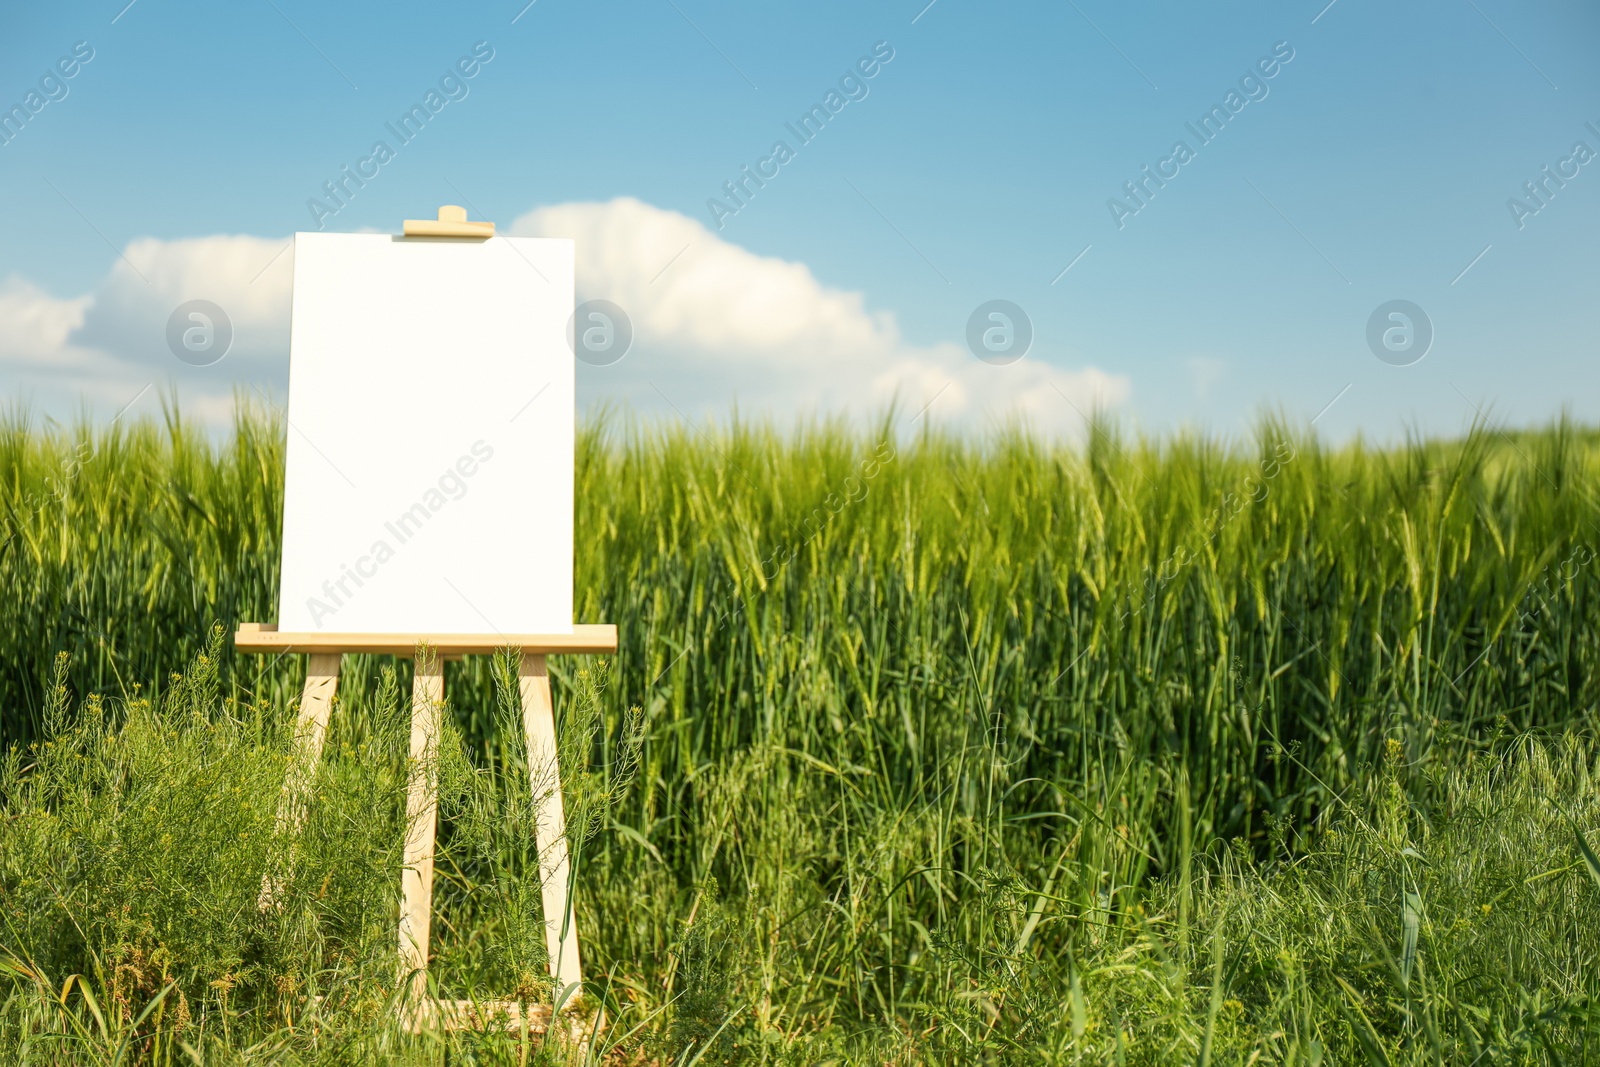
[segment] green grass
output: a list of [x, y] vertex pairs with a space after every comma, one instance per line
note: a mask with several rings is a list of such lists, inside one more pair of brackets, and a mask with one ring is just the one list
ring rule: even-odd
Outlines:
[[[590, 992], [607, 1006], [612, 1062], [1508, 1064], [1600, 1062], [1600, 796], [1595, 792], [1600, 451], [1595, 433], [1562, 422], [1537, 432], [1333, 450], [1273, 419], [1247, 441], [1135, 438], [1102, 424], [1075, 450], [1010, 431], [964, 441], [889, 416], [873, 430], [586, 426], [579, 438], [577, 617], [620, 625], [618, 656], [555, 664]], [[347, 656], [329, 747], [282, 907], [255, 909], [262, 874], [286, 846], [271, 833], [303, 663], [236, 657], [211, 629], [274, 616], [283, 427], [249, 412], [220, 446], [180, 420], [97, 430], [0, 426], [0, 696], [9, 757], [0, 790], [0, 1058], [39, 1062], [344, 1062], [523, 1062], [514, 1037], [408, 1038], [392, 1024], [409, 666]], [[545, 996], [530, 820], [503, 661], [450, 664], [435, 981], [448, 996]]]

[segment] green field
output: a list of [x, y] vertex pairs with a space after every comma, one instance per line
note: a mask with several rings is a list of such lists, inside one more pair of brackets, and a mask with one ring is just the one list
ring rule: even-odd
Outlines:
[[[1600, 434], [1564, 423], [1511, 435], [1478, 426], [1459, 440], [1330, 448], [1297, 426], [1267, 418], [1250, 439], [1141, 438], [1106, 423], [1071, 448], [1013, 431], [963, 439], [894, 412], [870, 428], [587, 424], [578, 440], [577, 619], [619, 625], [618, 656], [554, 661], [589, 992], [611, 1020], [595, 1059], [611, 1063], [1600, 1064], [1600, 674]], [[0, 1061], [26, 1063], [511, 1063], [552, 1056], [512, 1035], [405, 1036], [394, 1025], [395, 956], [410, 665], [348, 656], [317, 794], [279, 909], [257, 909], [304, 662], [234, 656], [225, 633], [274, 614], [285, 427], [257, 412], [217, 444], [178, 418], [102, 431], [54, 429], [15, 413], [0, 428], [0, 730]], [[547, 998], [529, 804], [504, 658], [449, 665], [450, 723], [439, 757], [443, 817], [433, 977], [442, 996]]]

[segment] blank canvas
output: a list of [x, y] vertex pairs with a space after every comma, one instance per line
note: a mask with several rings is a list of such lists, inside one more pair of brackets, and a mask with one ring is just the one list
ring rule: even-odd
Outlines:
[[495, 237], [485, 240], [401, 238], [387, 235], [299, 233], [295, 245], [279, 629], [298, 633], [561, 634], [573, 632], [574, 357], [565, 336], [574, 305], [574, 252], [571, 240]]

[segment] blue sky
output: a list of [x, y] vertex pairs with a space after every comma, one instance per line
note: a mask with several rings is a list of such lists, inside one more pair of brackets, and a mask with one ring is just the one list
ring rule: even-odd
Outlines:
[[[0, 19], [0, 107], [15, 105], [82, 40], [94, 55], [0, 152], [0, 193], [12, 207], [0, 256], [0, 376], [44, 410], [69, 410], [78, 394], [109, 416], [142, 380], [215, 401], [240, 383], [280, 397], [288, 360], [281, 327], [287, 269], [271, 259], [292, 231], [317, 228], [307, 202], [384, 138], [396, 153], [325, 227], [386, 230], [455, 202], [518, 232], [604, 235], [607, 265], [586, 272], [580, 235], [580, 297], [615, 298], [640, 321], [636, 347], [614, 367], [581, 367], [581, 396], [655, 409], [784, 408], [792, 396], [821, 411], [850, 404], [820, 380], [858, 372], [917, 407], [948, 377], [972, 403], [948, 414], [995, 418], [1014, 400], [1045, 427], [1069, 429], [1097, 398], [1154, 432], [1188, 424], [1237, 433], [1263, 408], [1280, 408], [1336, 438], [1460, 430], [1480, 407], [1516, 425], [1541, 421], [1563, 409], [1598, 420], [1594, 240], [1600, 233], [1600, 158], [1584, 166], [1519, 225], [1506, 203], [1585, 143], [1600, 154], [1600, 17], [1594, 5], [1471, 0], [1412, 3], [976, 4], [966, 0], [741, 5], [685, 0], [333, 7], [296, 0], [246, 0], [230, 5], [121, 0], [9, 8]], [[238, 320], [237, 352], [211, 368], [189, 368], [162, 351], [159, 334], [172, 304], [212, 298]], [[1035, 340], [1021, 364], [990, 367], [964, 349], [970, 313], [996, 297], [1016, 303], [1031, 320]], [[1406, 367], [1380, 362], [1366, 342], [1368, 316], [1393, 298], [1420, 305], [1435, 331], [1427, 357]], [[494, 54], [408, 145], [385, 130], [480, 41]], [[785, 130], [877, 47], [894, 53], [808, 144]], [[782, 138], [795, 155], [720, 228], [707, 202]], [[1107, 203], [1183, 140], [1195, 154], [1120, 227]], [[1276, 48], [1283, 61], [1208, 144], [1188, 130]], [[739, 349], [706, 355], [731, 334], [714, 317], [769, 298], [787, 309], [769, 329], [736, 331]], [[838, 336], [801, 327], [825, 308], [846, 308]], [[629, 244], [644, 217], [660, 237]], [[140, 264], [148, 292], [118, 273]]]

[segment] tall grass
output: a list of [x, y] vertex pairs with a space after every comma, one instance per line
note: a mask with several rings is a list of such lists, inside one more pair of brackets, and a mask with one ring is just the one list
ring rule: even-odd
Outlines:
[[[1600, 843], [1592, 775], [1597, 684], [1595, 435], [1565, 423], [1511, 437], [1476, 427], [1460, 440], [1332, 449], [1274, 419], [1245, 442], [1139, 439], [1102, 424], [1075, 450], [1009, 431], [976, 442], [907, 427], [892, 415], [870, 433], [821, 424], [784, 437], [765, 428], [586, 427], [579, 442], [577, 617], [620, 625], [617, 657], [557, 664], [558, 711], [592, 764], [578, 884], [592, 982], [636, 1054], [704, 1061], [1197, 1062], [1581, 1062], [1595, 1040], [1596, 876], [1578, 842]], [[160, 802], [136, 840], [169, 897], [149, 897], [133, 871], [42, 862], [71, 845], [65, 818], [110, 833], [115, 757], [73, 742], [101, 784], [46, 796], [41, 749], [19, 755], [6, 792], [8, 873], [42, 863], [31, 898], [5, 873], [0, 910], [32, 916], [59, 893], [53, 934], [18, 925], [3, 942], [24, 970], [0, 1021], [5, 1042], [75, 1025], [27, 999], [82, 972], [115, 1001], [118, 959], [175, 983], [215, 1045], [295, 1061], [404, 1050], [373, 1011], [321, 1018], [322, 1045], [291, 1028], [313, 982], [345, 981], [377, 998], [397, 876], [395, 694], [407, 670], [347, 657], [330, 769], [295, 884], [325, 895], [247, 929], [205, 919], [259, 879], [301, 665], [207, 652], [216, 680], [202, 698], [189, 680], [210, 626], [273, 617], [283, 429], [248, 410], [220, 448], [181, 422], [53, 432], [16, 418], [0, 432], [6, 523], [0, 557], [0, 689], [10, 743], [51, 742], [76, 730], [150, 753], [152, 787], [195, 798], [235, 777], [243, 795], [226, 835], [205, 818], [183, 839], [179, 804]], [[442, 934], [440, 980], [509, 995], [536, 959], [536, 907], [515, 848], [514, 733], [498, 725], [493, 662], [450, 667], [460, 800], [447, 823], [460, 919]], [[229, 955], [271, 943], [243, 1001], [207, 994]], [[150, 900], [148, 925], [67, 928], [114, 899]], [[54, 652], [72, 653], [63, 686], [86, 704], [72, 726], [53, 692]], [[491, 1042], [461, 1055], [516, 1055]]]

